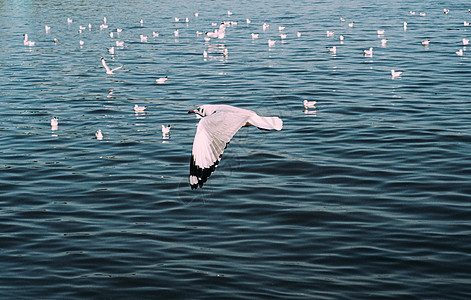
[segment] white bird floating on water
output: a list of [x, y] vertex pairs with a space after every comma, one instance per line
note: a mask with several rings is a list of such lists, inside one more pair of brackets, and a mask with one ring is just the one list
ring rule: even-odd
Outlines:
[[251, 33], [252, 39], [258, 39], [259, 38], [259, 34]]
[[388, 41], [387, 39], [382, 39], [381, 41], [381, 45], [382, 47], [386, 47], [386, 45]]
[[268, 46], [270, 47], [274, 47], [276, 42], [277, 41], [272, 40], [268, 40]]
[[134, 108], [135, 113], [143, 113], [147, 107], [148, 106], [139, 106], [137, 103], [136, 105], [135, 103]]
[[109, 54], [114, 55], [115, 53], [115, 47], [114, 46], [108, 49]]
[[57, 127], [58, 125], [58, 119], [59, 118], [55, 117], [51, 119], [50, 122], [51, 126], [53, 127]]
[[166, 125], [161, 125], [162, 131], [162, 135], [169, 135], [170, 133], [171, 125], [165, 126]]
[[265, 23], [264, 23], [262, 27], [263, 31], [265, 31], [269, 28], [269, 24]]
[[430, 42], [430, 40], [423, 40], [422, 43], [423, 46], [429, 46]]
[[46, 25], [45, 26], [45, 30], [46, 34], [48, 34], [51, 28], [50, 26]]
[[282, 130], [283, 122], [279, 117], [261, 117], [251, 110], [243, 109], [228, 105], [203, 105], [194, 110], [189, 111], [189, 113], [194, 113], [202, 119], [198, 123], [193, 145], [190, 166], [190, 172], [189, 181], [192, 189], [203, 186], [217, 166], [227, 145], [235, 134], [241, 127], [248, 126], [254, 126], [264, 130]]
[[399, 71], [391, 70], [392, 79], [395, 79], [401, 77], [403, 72], [401, 71]]
[[70, 24], [74, 21], [70, 18], [67, 18], [68, 25], [69, 24]]
[[301, 37], [302, 33], [301, 35], [301, 32], [297, 32], [297, 36], [298, 38]]
[[166, 82], [168, 78], [167, 76], [163, 77], [162, 77], [156, 80], [157, 85], [158, 84], [162, 84]]
[[335, 46], [331, 47], [328, 47], [328, 49], [331, 53], [335, 55], [337, 50], [337, 47]]
[[117, 70], [122, 68], [123, 66], [118, 67], [113, 69], [110, 69], [107, 65], [105, 60], [102, 56], [101, 58], [101, 61], [104, 68], [105, 68], [106, 72], [107, 75], [111, 75], [115, 73], [112, 73]]
[[116, 46], [119, 47], [124, 47], [124, 41], [116, 41]]
[[463, 49], [458, 50], [460, 51], [456, 51], [456, 54], [459, 56], [463, 56]]
[[141, 34], [140, 37], [140, 41], [143, 42], [147, 42], [148, 41], [148, 37]]
[[28, 40], [28, 34], [24, 34], [24, 45], [27, 46], [31, 46], [29, 47], [35, 46], [35, 42]]
[[97, 140], [101, 140], [103, 139], [103, 135], [101, 131], [101, 129], [100, 129], [96, 131], [95, 135], [97, 139]]
[[371, 46], [368, 50], [364, 50], [364, 52], [363, 50], [364, 56], [371, 57], [373, 56], [373, 49]]
[[317, 102], [318, 101], [313, 101], [303, 100], [303, 104], [305, 109], [312, 108], [316, 109], [316, 106], [315, 106]]
[[462, 40], [462, 44], [465, 45], [469, 45], [469, 41], [471, 40], [464, 38]]

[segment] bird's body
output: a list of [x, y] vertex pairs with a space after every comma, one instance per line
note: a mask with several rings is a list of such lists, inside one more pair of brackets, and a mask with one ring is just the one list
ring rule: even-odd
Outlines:
[[162, 131], [162, 135], [169, 135], [170, 133], [171, 125], [165, 126], [166, 125], [161, 125]]
[[364, 50], [364, 52], [363, 50], [364, 56], [371, 57], [373, 56], [373, 49], [371, 46], [368, 50]]
[[227, 145], [235, 134], [241, 127], [248, 126], [254, 126], [264, 130], [281, 130], [283, 125], [282, 119], [275, 117], [262, 117], [258, 115], [253, 111], [228, 105], [203, 105], [194, 110], [188, 112], [194, 113], [201, 119], [198, 124], [196, 134], [194, 140], [190, 165], [190, 185], [192, 189], [202, 186], [217, 166]]
[[305, 109], [312, 108], [316, 109], [314, 108], [316, 108], [315, 104], [316, 106], [317, 101], [313, 101], [303, 100], [303, 104]]
[[401, 77], [403, 72], [401, 71], [399, 71], [391, 70], [392, 79], [395, 79]]
[[135, 113], [143, 113], [147, 107], [148, 106], [139, 106], [137, 103], [136, 105], [135, 103], [134, 108]]
[[100, 129], [96, 131], [95, 135], [98, 140], [102, 140], [103, 139], [103, 135]]
[[168, 78], [167, 76], [163, 77], [162, 77], [156, 80], [157, 85], [158, 84], [162, 84], [166, 82]]

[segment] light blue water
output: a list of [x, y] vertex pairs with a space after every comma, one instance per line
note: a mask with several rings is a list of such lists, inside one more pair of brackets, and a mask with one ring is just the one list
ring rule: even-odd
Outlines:
[[[470, 54], [465, 47], [464, 56], [455, 55], [471, 32], [462, 23], [471, 19], [466, 1], [449, 4], [429, 1], [421, 4], [385, 1], [240, 1], [211, 1], [192, 1], [115, 1], [104, 4], [87, 1], [0, 1], [0, 222], [0, 297], [5, 298], [81, 299], [85, 298], [194, 299], [234, 298], [285, 299], [467, 299], [471, 291], [471, 184]], [[216, 171], [202, 189], [192, 191], [188, 184], [189, 161], [197, 120], [186, 112], [204, 104], [228, 104], [254, 110], [261, 115], [282, 117], [285, 126], [281, 132], [266, 132], [251, 128], [242, 128], [230, 143]], [[239, 21], [236, 26], [228, 27], [225, 39], [206, 42], [195, 31], [213, 31], [212, 22]], [[124, 67], [107, 77], [99, 59], [103, 55], [111, 67]], [[302, 100], [317, 100], [317, 109], [303, 111]], [[160, 124], [172, 124], [170, 139], [163, 139]], [[118, 40], [126, 42], [112, 57], [107, 50]], [[148, 105], [146, 114], [134, 114], [133, 104]], [[23, 46], [24, 33], [37, 44], [33, 47]], [[392, 80], [390, 69], [404, 71], [402, 77]], [[59, 128], [51, 130], [50, 118], [59, 117]], [[286, 41], [280, 39], [278, 26], [285, 26]], [[374, 48], [373, 57], [363, 57], [363, 49]], [[98, 141], [93, 133], [101, 128], [105, 139]], [[124, 29], [117, 39], [108, 34], [118, 28]], [[156, 78], [168, 76], [167, 84], [155, 84]], [[110, 28], [99, 31], [105, 15]], [[140, 43], [140, 34], [149, 36], [148, 43]], [[423, 39], [430, 39], [430, 47], [420, 45]], [[268, 39], [276, 40], [275, 47], [268, 48]], [[79, 25], [93, 28], [79, 33]], [[260, 33], [260, 38], [252, 41], [252, 32]], [[385, 36], [378, 36], [377, 29], [385, 29]], [[389, 39], [385, 47], [380, 47], [382, 38]], [[337, 45], [336, 56], [327, 50]], [[265, 32], [261, 29], [264, 22], [271, 25]], [[44, 25], [52, 26], [46, 35]], [[327, 38], [326, 30], [336, 32]], [[181, 31], [177, 39], [172, 32]], [[228, 58], [221, 54], [227, 48]]]

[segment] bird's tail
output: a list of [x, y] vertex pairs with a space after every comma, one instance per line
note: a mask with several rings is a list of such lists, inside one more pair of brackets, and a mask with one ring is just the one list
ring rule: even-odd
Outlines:
[[257, 115], [255, 116], [251, 116], [248, 121], [249, 124], [259, 128], [259, 129], [266, 130], [281, 130], [283, 126], [283, 121], [278, 117], [262, 117]]

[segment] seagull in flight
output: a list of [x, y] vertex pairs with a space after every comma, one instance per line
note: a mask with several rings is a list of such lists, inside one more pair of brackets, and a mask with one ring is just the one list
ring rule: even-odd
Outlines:
[[211, 105], [207, 104], [199, 107], [195, 110], [191, 110], [187, 113], [195, 113], [197, 117], [201, 119], [197, 125], [197, 130], [194, 139], [190, 164], [190, 171], [189, 182], [192, 189], [202, 187], [217, 166], [228, 143], [241, 127], [250, 126], [255, 126], [262, 130], [282, 130], [283, 122], [279, 117], [262, 117], [258, 115], [253, 111], [228, 105]]
[[123, 66], [118, 67], [113, 69], [110, 69], [106, 63], [105, 59], [102, 57], [101, 56], [101, 61], [103, 66], [106, 70], [106, 74], [110, 75], [114, 74], [113, 72], [117, 70], [122, 68]]

